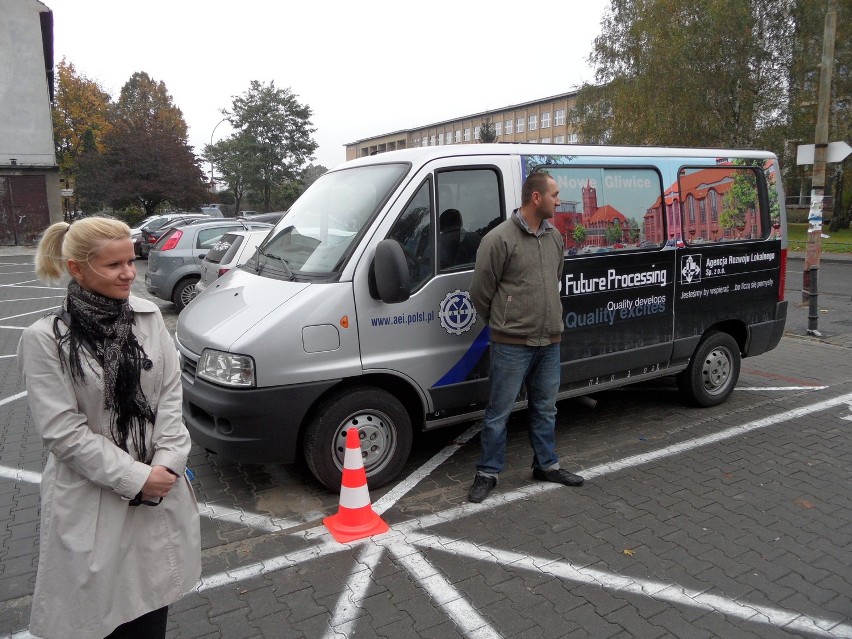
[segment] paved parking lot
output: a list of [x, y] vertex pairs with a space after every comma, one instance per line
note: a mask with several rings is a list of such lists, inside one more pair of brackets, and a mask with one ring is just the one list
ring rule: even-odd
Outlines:
[[[585, 487], [574, 489], [532, 482], [522, 414], [512, 419], [506, 470], [493, 496], [478, 506], [465, 501], [479, 447], [475, 423], [419, 436], [402, 481], [371, 493], [374, 507], [391, 526], [390, 533], [350, 544], [338, 544], [321, 525], [321, 518], [337, 511], [338, 495], [328, 493], [298, 466], [228, 464], [196, 449], [190, 459], [202, 518], [203, 576], [196, 592], [171, 608], [169, 638], [350, 637], [852, 637], [852, 372], [848, 366], [852, 335], [835, 331], [821, 340], [789, 336], [771, 353], [744, 361], [738, 390], [724, 406], [701, 410], [684, 407], [669, 380], [595, 395], [596, 407], [572, 400], [560, 403], [557, 439], [563, 463], [588, 477]], [[20, 331], [63, 298], [63, 289], [44, 287], [34, 279], [30, 256], [0, 255], [0, 622], [0, 636], [29, 637], [26, 630], [37, 559], [38, 483], [45, 456], [31, 425], [14, 355]], [[175, 321], [169, 304], [161, 303], [168, 320]]]

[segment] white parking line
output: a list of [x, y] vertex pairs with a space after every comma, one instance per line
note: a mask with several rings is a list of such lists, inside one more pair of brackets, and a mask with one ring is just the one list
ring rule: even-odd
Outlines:
[[827, 386], [788, 386], [786, 387], [737, 387], [733, 390], [742, 391], [777, 391], [800, 390], [823, 390], [829, 387]]
[[[350, 544], [337, 544], [321, 525], [298, 533], [303, 539], [319, 541], [316, 545], [232, 570], [202, 578], [196, 590], [201, 592], [273, 572], [308, 561], [350, 550], [356, 545], [367, 544], [387, 549], [469, 637], [491, 637], [493, 631], [470, 604], [458, 595], [454, 588], [412, 546], [423, 547], [500, 564], [508, 564], [553, 575], [566, 580], [596, 583], [604, 588], [632, 592], [677, 604], [718, 611], [731, 617], [799, 632], [804, 631], [830, 637], [852, 637], [852, 627], [835, 620], [804, 616], [799, 613], [698, 592], [691, 592], [675, 584], [635, 579], [612, 573], [577, 567], [570, 564], [491, 548], [481, 549], [467, 542], [445, 539], [427, 532], [427, 528], [550, 490], [565, 490], [560, 485], [538, 483], [510, 493], [498, 494], [484, 504], [467, 504], [441, 512], [396, 524], [389, 533]], [[635, 467], [746, 434], [750, 432], [852, 402], [852, 392], [840, 396], [759, 419], [712, 434], [618, 461], [579, 471], [589, 479]], [[356, 566], [350, 577], [354, 584], [361, 583], [366, 575]], [[364, 551], [371, 567], [379, 561], [373, 550]], [[349, 600], [356, 608], [361, 600], [356, 597]], [[368, 594], [361, 588], [361, 598]]]
[[[5, 321], [14, 319], [30, 315], [41, 314], [46, 314], [60, 307], [59, 306], [56, 306], [45, 309], [38, 310], [0, 318], [0, 321]], [[21, 328], [26, 328], [25, 326]]]
[[419, 584], [429, 595], [433, 603], [442, 609], [465, 637], [487, 639], [501, 639], [501, 635], [491, 627], [488, 623], [478, 612], [440, 572], [424, 557], [407, 544], [392, 544], [387, 548], [395, 558], [415, 577]]
[[29, 298], [18, 298], [4, 299], [0, 300], [0, 303], [11, 302], [33, 301], [48, 300], [48, 299], [61, 298], [63, 299], [67, 296], [64, 294], [62, 295], [58, 295], [48, 296]]
[[[650, 581], [642, 582], [616, 574], [597, 571], [586, 575], [593, 575], [601, 586], [618, 590], [628, 590], [635, 587], [637, 593], [662, 598], [664, 593], [673, 603], [716, 609], [726, 614], [746, 620], [794, 629], [806, 629], [822, 636], [851, 637], [852, 628], [837, 621], [804, 616], [790, 611], [730, 600], [723, 597], [704, 595], [698, 598], [676, 584], [660, 584]], [[510, 493], [496, 495], [483, 504], [467, 504], [438, 513], [396, 524], [389, 533], [357, 542], [387, 547], [398, 558], [405, 543], [429, 547], [434, 542], [445, 550], [447, 546], [441, 543], [441, 538], [428, 533], [425, 529], [481, 511], [488, 510], [550, 490], [565, 490], [559, 485], [538, 483]], [[632, 456], [623, 460], [579, 471], [589, 479], [631, 468], [794, 419], [852, 402], [852, 393], [760, 419], [707, 436], [676, 444], [650, 453]], [[351, 550], [353, 544], [335, 544], [323, 526], [298, 533], [307, 540], [314, 539], [320, 543], [306, 550], [287, 554], [227, 572], [203, 578], [199, 590], [205, 590], [234, 582], [240, 578], [249, 579], [294, 565], [298, 557], [316, 559]], [[425, 588], [423, 582], [429, 576], [420, 571], [423, 564], [413, 561], [408, 563], [410, 574]], [[549, 560], [525, 556], [530, 569], [541, 571], [554, 564]], [[574, 566], [566, 564], [560, 568], [566, 577], [579, 574]], [[489, 548], [487, 559], [494, 562], [495, 557]], [[503, 557], [517, 561], [512, 552]], [[361, 598], [368, 596], [365, 590]], [[358, 606], [359, 599], [352, 602]]]
[[768, 625], [795, 632], [805, 632], [827, 637], [852, 637], [852, 625], [843, 624], [841, 619], [825, 619], [807, 616], [798, 612], [757, 604], [750, 604], [741, 599], [737, 601], [703, 591], [689, 590], [675, 584], [620, 575], [549, 558], [526, 555], [485, 545], [475, 545], [464, 540], [450, 539], [435, 535], [415, 541], [415, 545], [450, 554], [514, 569], [521, 569], [537, 573], [549, 574], [562, 580], [576, 583], [596, 585], [609, 590], [634, 594], [678, 605], [718, 612], [728, 617]]

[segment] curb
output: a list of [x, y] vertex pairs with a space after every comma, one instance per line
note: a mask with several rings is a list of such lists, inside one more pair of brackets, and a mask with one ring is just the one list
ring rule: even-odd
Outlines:
[[[820, 258], [820, 262], [837, 263], [848, 263], [852, 262], [852, 254], [821, 253]], [[788, 261], [792, 260], [799, 261], [804, 261], [806, 257], [806, 252], [788, 252], [787, 257]]]

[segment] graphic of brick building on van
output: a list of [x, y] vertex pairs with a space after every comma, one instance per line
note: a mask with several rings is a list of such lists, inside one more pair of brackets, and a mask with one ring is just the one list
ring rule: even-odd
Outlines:
[[[563, 236], [566, 252], [576, 252], [586, 247], [601, 247], [612, 246], [616, 248], [623, 248], [629, 240], [629, 226], [627, 218], [612, 205], [598, 206], [597, 189], [588, 182], [581, 188], [582, 203], [574, 201], [562, 201], [554, 214], [553, 223]], [[586, 232], [582, 241], [577, 240], [575, 231], [580, 224]], [[610, 230], [613, 226], [621, 233]]]
[[[669, 242], [681, 245], [684, 240], [695, 242], [759, 237], [761, 233], [757, 199], [756, 177], [753, 171], [736, 166], [728, 160], [720, 160], [716, 167], [680, 171], [679, 180], [668, 187], [662, 196], [648, 209], [643, 222], [646, 238], [657, 243]], [[742, 192], [754, 194], [743, 202]], [[664, 218], [667, 225], [662, 224]]]

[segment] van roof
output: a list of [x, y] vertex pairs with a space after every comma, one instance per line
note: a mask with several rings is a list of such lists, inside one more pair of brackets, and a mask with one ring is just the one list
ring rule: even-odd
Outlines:
[[424, 163], [433, 159], [458, 156], [495, 155], [559, 155], [646, 157], [689, 157], [724, 158], [733, 157], [763, 159], [774, 158], [774, 154], [769, 151], [738, 149], [670, 147], [616, 146], [527, 143], [494, 143], [492, 144], [466, 144], [419, 147], [383, 152], [372, 156], [355, 159], [338, 166], [334, 170], [356, 166], [400, 161]]

